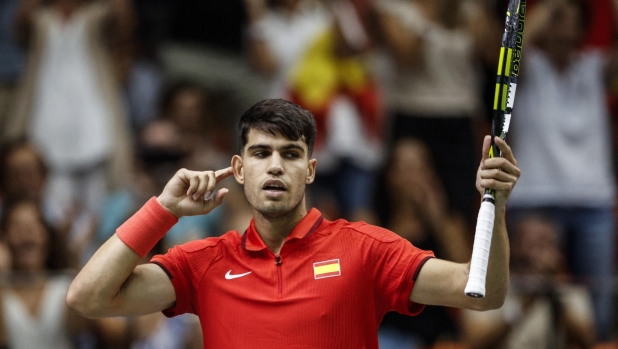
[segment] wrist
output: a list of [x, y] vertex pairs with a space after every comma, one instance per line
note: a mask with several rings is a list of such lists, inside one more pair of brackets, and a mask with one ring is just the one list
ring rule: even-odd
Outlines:
[[161, 196], [157, 196], [156, 199], [157, 203], [163, 208], [170, 214], [174, 216], [177, 220], [178, 219], [183, 215], [178, 214], [176, 211], [169, 207], [172, 207], [172, 205], [168, 204], [165, 199], [162, 199]]
[[178, 219], [168, 211], [153, 197], [139, 210], [116, 230], [116, 234], [121, 241], [142, 258], [146, 256], [149, 252], [167, 232], [174, 225], [178, 222]]

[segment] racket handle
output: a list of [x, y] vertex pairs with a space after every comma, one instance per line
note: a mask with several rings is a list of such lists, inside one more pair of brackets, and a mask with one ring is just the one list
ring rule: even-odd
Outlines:
[[495, 207], [493, 202], [493, 198], [490, 194], [485, 194], [479, 211], [476, 228], [468, 281], [464, 291], [467, 296], [478, 298], [483, 298], [485, 295], [485, 290], [487, 271], [495, 214]]

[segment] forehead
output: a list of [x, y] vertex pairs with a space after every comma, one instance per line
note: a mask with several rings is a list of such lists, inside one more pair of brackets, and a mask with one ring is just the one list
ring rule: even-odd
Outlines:
[[268, 147], [274, 149], [292, 146], [292, 145], [297, 146], [301, 148], [306, 152], [308, 151], [308, 147], [306, 143], [301, 139], [297, 140], [291, 140], [282, 135], [278, 133], [273, 134], [255, 129], [251, 128], [247, 135], [247, 142], [244, 148], [245, 152], [249, 147], [260, 146]]

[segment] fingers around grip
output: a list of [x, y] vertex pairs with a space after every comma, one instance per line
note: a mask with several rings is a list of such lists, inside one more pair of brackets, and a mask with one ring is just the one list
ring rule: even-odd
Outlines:
[[519, 177], [521, 173], [520, 169], [506, 158], [490, 158], [482, 162], [481, 170], [499, 169], [514, 176]]
[[514, 182], [507, 182], [501, 181], [494, 179], [481, 179], [480, 184], [482, 188], [489, 189], [494, 189], [498, 191], [511, 191], [514, 186]]
[[480, 171], [480, 178], [483, 179], [495, 179], [499, 181], [506, 182], [516, 182], [518, 178], [516, 175], [508, 173], [499, 169], [488, 169]]
[[506, 159], [511, 163], [516, 166], [517, 166], [517, 162], [513, 154], [511, 147], [507, 144], [505, 140], [504, 140], [499, 137], [495, 137], [495, 142], [498, 146], [500, 149], [502, 153], [502, 157]]

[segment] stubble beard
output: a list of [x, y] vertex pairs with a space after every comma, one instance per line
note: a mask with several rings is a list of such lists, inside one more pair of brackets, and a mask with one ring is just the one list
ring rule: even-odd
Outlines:
[[247, 201], [254, 211], [258, 212], [262, 216], [270, 218], [280, 218], [285, 216], [298, 210], [304, 199], [304, 194], [300, 196], [297, 202], [290, 206], [281, 201], [268, 203], [268, 200], [261, 200], [247, 193], [246, 188], [244, 191]]

